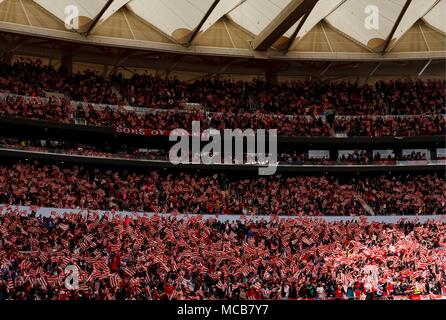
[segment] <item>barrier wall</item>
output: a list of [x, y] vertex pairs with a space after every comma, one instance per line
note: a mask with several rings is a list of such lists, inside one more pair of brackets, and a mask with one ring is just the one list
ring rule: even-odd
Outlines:
[[[24, 215], [29, 214], [35, 209], [37, 216], [43, 216], [48, 217], [54, 214], [62, 215], [65, 213], [72, 213], [86, 215], [92, 212], [96, 213], [100, 216], [104, 215], [119, 215], [123, 217], [128, 216], [146, 216], [150, 217], [154, 215], [154, 213], [146, 212], [113, 211], [95, 210], [68, 209], [41, 207], [37, 208], [26, 206], [18, 206], [0, 205], [0, 214], [6, 214], [9, 209], [17, 209], [19, 213]], [[442, 221], [446, 222], [446, 215], [422, 215], [418, 216], [364, 216], [367, 221], [371, 223], [374, 222], [389, 223], [391, 224], [400, 222], [401, 220], [410, 221], [415, 221], [423, 223], [430, 221]], [[279, 216], [278, 218], [282, 220], [288, 220], [292, 219], [297, 220], [304, 218], [323, 220], [327, 222], [352, 221], [359, 221], [360, 217], [358, 216], [319, 216], [315, 217], [307, 216], [303, 217], [289, 216]], [[223, 222], [226, 221], [234, 221], [242, 219], [240, 215], [200, 215], [205, 219], [216, 219]], [[265, 220], [269, 221], [272, 217], [264, 215], [252, 216], [245, 216], [246, 220], [253, 221]], [[182, 214], [178, 214], [174, 216], [178, 219], [183, 219], [186, 215]], [[159, 214], [159, 216], [166, 217], [170, 217], [174, 215], [170, 214]], [[192, 214], [187, 216], [191, 217], [196, 215]]]
[[[364, 136], [354, 137], [298, 137], [278, 136], [278, 143], [290, 143], [307, 146], [311, 144], [313, 148], [347, 148], [360, 149], [366, 146], [372, 148], [390, 147], [407, 148], [445, 148], [445, 142], [444, 136], [420, 136], [398, 137], [389, 136], [379, 137], [368, 137]], [[117, 134], [114, 128], [110, 127], [86, 125], [87, 124], [63, 123], [18, 117], [6, 116], [0, 116], [0, 126], [12, 126], [15, 128], [23, 127], [36, 129], [43, 128], [48, 132], [55, 133], [63, 132], [65, 135], [69, 132], [71, 134], [87, 134], [102, 135], [110, 137], [117, 135], [121, 137], [152, 139], [160, 139], [165, 142], [168, 137], [161, 135], [151, 135], [151, 136], [127, 134]]]
[[[0, 156], [9, 157], [52, 160], [55, 161], [64, 161], [68, 162], [97, 164], [119, 166], [126, 166], [158, 168], [205, 170], [256, 172], [261, 168], [268, 167], [257, 164], [181, 164], [175, 165], [166, 160], [150, 160], [146, 159], [115, 157], [106, 157], [87, 155], [58, 153], [4, 148], [0, 146]], [[365, 172], [428, 171], [437, 171], [445, 169], [446, 160], [430, 160], [420, 164], [414, 164], [409, 161], [403, 163], [387, 164], [372, 164], [366, 165], [360, 164], [356, 165], [352, 164], [322, 164], [316, 165], [310, 164], [287, 164], [279, 163], [277, 166], [277, 172], [302, 172], [306, 173], [313, 172], [339, 172]]]

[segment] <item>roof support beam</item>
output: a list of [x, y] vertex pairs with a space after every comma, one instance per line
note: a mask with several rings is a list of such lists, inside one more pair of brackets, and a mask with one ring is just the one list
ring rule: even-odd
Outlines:
[[432, 62], [432, 59], [428, 60], [427, 62], [418, 74], [417, 77], [417, 79], [422, 76], [422, 75]]
[[105, 12], [110, 6], [113, 2], [115, 0], [108, 0], [108, 1], [98, 14], [96, 16], [93, 21], [90, 25], [88, 29], [85, 33], [85, 36], [88, 37], [91, 32], [95, 27], [104, 14]]
[[429, 52], [430, 51], [431, 51], [430, 47], [428, 43], [425, 35], [421, 26], [419, 22], [417, 22], [417, 25], [423, 38], [425, 44]]
[[30, 38], [23, 37], [18, 43], [16, 43], [14, 47], [8, 50], [9, 51], [12, 53], [14, 53], [26, 44], [28, 43]]
[[185, 44], [185, 46], [189, 47], [197, 35], [201, 28], [218, 4], [219, 4], [220, 0], [214, 0], [214, 1], [211, 6], [201, 20], [197, 26], [192, 33], [188, 40]]
[[175, 69], [184, 57], [183, 55], [182, 55], [178, 57], [172, 65], [168, 68], [169, 72]]
[[326, 72], [330, 69], [333, 64], [333, 61], [327, 63], [325, 68], [322, 71], [319, 76], [321, 77], [326, 74]]
[[[325, 20], [326, 16], [327, 17], [334, 12], [348, 0], [341, 0], [343, 1], [339, 2], [337, 6], [330, 10], [330, 12], [328, 13], [320, 19], [319, 19], [318, 23], [320, 23]], [[296, 36], [294, 37], [297, 37], [297, 33]], [[299, 41], [302, 39], [297, 40]]]
[[[434, 4], [425, 12], [421, 15], [419, 19], [417, 20], [413, 26], [417, 25], [418, 26], [425, 43], [427, 48], [428, 48], [428, 51], [430, 51], [430, 49], [425, 37], [423, 30], [421, 26], [420, 20], [421, 20], [442, 0], [436, 0]], [[397, 45], [399, 41], [396, 41], [396, 42], [392, 44], [393, 45], [386, 50], [391, 50]], [[409, 29], [404, 32], [404, 33], [400, 35], [398, 40], [400, 40], [404, 34], [406, 34]]]
[[304, 15], [304, 16], [299, 23], [296, 29], [288, 40], [283, 50], [283, 53], [286, 54], [291, 46], [291, 45], [307, 19], [311, 12], [311, 10]]
[[146, 56], [150, 54], [149, 52], [143, 52], [137, 51], [127, 50], [125, 54], [123, 55], [119, 55], [119, 57], [123, 57], [115, 64], [117, 67], [120, 67], [129, 59], [133, 57], [142, 56]]
[[385, 54], [388, 47], [400, 23], [403, 17], [412, 1], [413, 0], [406, 0], [405, 4], [400, 13], [388, 37], [387, 38], [381, 53], [383, 55]]
[[382, 61], [381, 61], [379, 62], [378, 62], [371, 72], [369, 74], [367, 78], [369, 78], [373, 76], [382, 64]]
[[217, 74], [220, 74], [225, 73], [228, 68], [233, 65], [239, 63], [243, 61], [244, 60], [236, 59], [228, 59], [228, 62], [218, 70]]
[[265, 29], [255, 38], [253, 42], [253, 46], [255, 50], [266, 50], [272, 45], [303, 16], [312, 10], [312, 9], [316, 4], [318, 0], [293, 0], [281, 11], [277, 17], [273, 19]]

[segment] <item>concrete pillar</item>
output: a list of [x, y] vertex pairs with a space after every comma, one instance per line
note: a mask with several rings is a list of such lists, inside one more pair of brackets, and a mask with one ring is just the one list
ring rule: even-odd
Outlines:
[[171, 71], [170, 69], [166, 69], [165, 71], [165, 75], [164, 76], [166, 80], [169, 79], [169, 78]]
[[267, 83], [274, 85], [278, 84], [278, 72], [269, 70], [265, 72], [265, 79]]
[[103, 66], [102, 77], [104, 77], [104, 78], [108, 76], [109, 72], [109, 65], [105, 65]]
[[434, 148], [430, 148], [430, 152], [431, 160], [437, 160], [437, 149], [435, 146]]
[[331, 149], [329, 150], [330, 154], [330, 161], [336, 161], [338, 159], [339, 153], [338, 149]]
[[63, 56], [61, 60], [61, 65], [68, 73], [72, 73], [73, 69], [73, 56], [66, 55], [68, 56]]
[[13, 56], [13, 53], [9, 51], [6, 52], [5, 51], [2, 57], [2, 61], [6, 64], [11, 64]]
[[394, 150], [395, 157], [398, 159], [399, 158], [401, 158], [402, 154], [402, 148], [400, 147], [396, 147]]

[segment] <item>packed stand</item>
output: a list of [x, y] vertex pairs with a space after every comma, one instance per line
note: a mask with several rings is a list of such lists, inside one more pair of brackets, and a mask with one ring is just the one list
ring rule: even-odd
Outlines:
[[437, 116], [422, 115], [418, 116], [396, 117], [391, 116], [383, 117], [368, 116], [360, 117], [337, 118], [334, 125], [335, 131], [343, 133], [350, 137], [359, 136], [375, 137], [394, 136], [420, 136], [443, 135], [445, 134], [446, 121], [444, 116]]
[[[446, 295], [446, 224], [440, 221], [426, 223], [402, 222], [395, 224], [356, 222], [341, 222], [329, 223], [317, 220], [247, 221], [221, 222], [214, 219], [202, 220], [199, 216], [182, 219], [141, 216], [134, 219], [107, 214], [101, 217], [91, 211], [87, 216], [78, 214], [53, 214], [49, 217], [25, 216], [10, 208], [2, 208], [8, 214], [0, 215], [0, 300], [177, 300], [228, 299], [232, 300], [355, 299], [360, 300], [404, 298], [416, 299], [423, 295], [433, 299]], [[69, 282], [70, 272], [65, 271], [68, 266], [78, 275], [78, 282]]]
[[358, 181], [358, 192], [363, 195], [364, 199], [373, 209], [376, 215], [386, 215], [393, 214], [400, 215], [433, 214], [444, 214], [446, 205], [446, 187], [444, 174], [440, 176], [432, 175], [409, 175], [408, 175], [371, 177], [367, 179]]
[[203, 175], [180, 173], [171, 173], [167, 171], [150, 171], [143, 173], [94, 169], [81, 166], [59, 167], [55, 165], [42, 165], [36, 162], [0, 166], [0, 203], [20, 205], [34, 205], [61, 208], [73, 208], [108, 209], [168, 213], [225, 214], [280, 215], [302, 215], [309, 216], [332, 215], [336, 216], [370, 214], [364, 207], [364, 200], [371, 204], [376, 214], [446, 214], [446, 186], [444, 177], [435, 174], [398, 176], [382, 175], [374, 177], [339, 178], [332, 176], [287, 176], [277, 175], [257, 178], [225, 175], [224, 173]]
[[18, 61], [11, 65], [5, 64], [0, 64], [0, 92], [36, 97], [44, 97], [54, 92], [66, 94], [72, 99], [78, 101], [86, 101], [95, 103], [118, 104], [120, 101], [114, 92], [110, 81], [89, 70], [87, 70], [82, 73], [72, 74], [68, 73], [62, 68], [55, 70], [52, 66], [48, 66], [38, 62], [36, 63], [26, 60]]
[[[445, 114], [445, 82], [437, 80], [421, 81], [382, 81], [372, 85], [360, 85], [348, 82], [310, 81], [287, 82], [273, 85], [262, 80], [242, 81], [220, 80], [198, 80], [190, 82], [182, 82], [177, 79], [166, 79], [149, 75], [134, 74], [131, 78], [126, 78], [121, 74], [111, 74], [107, 79], [87, 69], [84, 73], [70, 74], [62, 69], [56, 70], [39, 62], [34, 63], [27, 60], [20, 60], [11, 65], [0, 65], [0, 90], [11, 93], [44, 96], [46, 91], [57, 91], [67, 93], [73, 100], [112, 104], [125, 104], [142, 107], [172, 109], [183, 108], [186, 103], [197, 103], [203, 105], [207, 111], [228, 112], [237, 113], [241, 111], [250, 113], [257, 112], [268, 114], [322, 115], [327, 114], [350, 115], [394, 115]], [[119, 92], [118, 96], [112, 88]]]
[[200, 111], [181, 112], [177, 110], [139, 113], [126, 110], [122, 107], [115, 111], [108, 107], [101, 109], [96, 109], [91, 105], [86, 107], [80, 104], [76, 108], [65, 100], [51, 98], [47, 101], [9, 96], [4, 99], [0, 99], [0, 116], [20, 117], [64, 123], [78, 123], [95, 126], [105, 126], [115, 128], [160, 129], [168, 131], [180, 128], [190, 131], [192, 121], [200, 121], [202, 130], [212, 128], [219, 130], [230, 129], [278, 129], [278, 136], [291, 136], [295, 137], [306, 136], [334, 136], [335, 132], [342, 132], [349, 136], [377, 136], [424, 136], [441, 135], [445, 134], [446, 120], [444, 116], [411, 116], [398, 118], [390, 117], [340, 118], [330, 120], [317, 117], [295, 116], [297, 117], [266, 115], [268, 114], [230, 113], [208, 113]]

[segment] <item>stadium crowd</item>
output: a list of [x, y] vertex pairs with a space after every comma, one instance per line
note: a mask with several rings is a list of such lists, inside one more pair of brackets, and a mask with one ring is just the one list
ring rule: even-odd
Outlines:
[[101, 216], [92, 211], [85, 215], [75, 213], [60, 215], [55, 213], [48, 217], [22, 215], [14, 208], [1, 208], [8, 214], [0, 215], [0, 300], [141, 300], [145, 299], [166, 300], [230, 299], [236, 300], [277, 299], [391, 299], [398, 296], [415, 299], [421, 295], [432, 297], [446, 294], [446, 224], [442, 221], [422, 223], [402, 221], [396, 224], [370, 223], [365, 221], [328, 223], [324, 221], [305, 219], [295, 220], [249, 221], [241, 217], [241, 221], [223, 222], [212, 219], [204, 220], [199, 216], [180, 219], [144, 215], [134, 219], [109, 213]]
[[444, 177], [436, 174], [416, 175], [388, 175], [340, 178], [333, 176], [287, 176], [277, 175], [266, 177], [235, 177], [223, 173], [207, 174], [173, 173], [162, 171], [154, 171], [141, 173], [124, 170], [118, 171], [94, 169], [81, 166], [60, 166], [26, 162], [0, 166], [0, 203], [19, 205], [33, 205], [60, 208], [79, 208], [167, 213], [277, 215], [304, 215], [309, 216], [332, 215], [354, 215], [371, 214], [364, 208], [367, 203], [380, 215], [446, 214], [446, 186]]
[[[443, 173], [443, 177], [437, 177], [429, 175], [419, 175], [415, 178], [411, 175], [404, 175], [389, 177], [382, 176], [372, 177], [358, 181], [358, 191], [372, 208], [377, 215], [399, 214], [406, 215], [412, 215], [421, 214], [429, 212], [441, 214], [445, 214], [446, 187]], [[430, 192], [429, 196], [426, 192]]]
[[45, 65], [39, 62], [34, 63], [28, 60], [18, 61], [11, 65], [5, 64], [0, 64], [0, 90], [3, 92], [29, 96], [38, 97], [45, 97], [47, 92], [52, 92], [63, 93], [78, 101], [88, 101], [97, 103], [118, 104], [120, 101], [112, 90], [111, 83], [105, 79], [91, 71], [87, 70], [82, 73], [72, 74], [67, 73], [63, 69], [57, 70], [51, 66]]
[[115, 128], [154, 129], [168, 131], [181, 128], [191, 131], [192, 121], [200, 121], [201, 129], [213, 128], [218, 130], [231, 129], [278, 129], [278, 136], [332, 136], [336, 133], [343, 133], [349, 136], [373, 136], [377, 137], [386, 136], [424, 136], [441, 135], [445, 134], [446, 120], [443, 115], [426, 115], [398, 117], [389, 116], [385, 117], [377, 116], [332, 118], [304, 116], [294, 116], [242, 113], [209, 113], [201, 111], [185, 111], [174, 110], [139, 113], [121, 108], [115, 111], [108, 107], [104, 109], [95, 109], [91, 104], [87, 107], [80, 104], [75, 107], [65, 100], [50, 98], [48, 102], [37, 99], [27, 99], [15, 96], [9, 96], [4, 99], [0, 99], [0, 116], [21, 117], [29, 119], [36, 119], [62, 123], [80, 123], [95, 126], [103, 126]]
[[432, 80], [425, 82], [401, 81], [379, 82], [372, 86], [366, 85], [362, 86], [346, 82], [337, 83], [318, 81], [303, 81], [287, 82], [274, 85], [261, 80], [245, 81], [232, 81], [200, 80], [190, 83], [186, 83], [175, 80], [164, 80], [148, 75], [140, 75], [136, 74], [127, 80], [120, 75], [112, 76], [112, 83], [118, 88], [126, 102], [132, 105], [168, 108], [177, 107], [186, 102], [195, 102], [202, 103], [209, 111], [228, 112], [235, 112], [244, 111], [280, 114], [292, 114], [317, 115], [333, 113], [344, 115], [369, 115], [434, 114], [445, 113], [445, 82]]
[[[245, 300], [268, 299], [384, 299], [401, 296], [446, 295], [446, 222], [440, 219], [428, 222], [370, 223], [363, 216], [356, 222], [328, 222], [316, 217], [325, 216], [404, 215], [446, 215], [446, 183], [444, 174], [377, 174], [342, 176], [330, 175], [275, 175], [267, 177], [254, 177], [248, 174], [200, 173], [97, 168], [87, 165], [45, 164], [26, 160], [13, 163], [4, 160], [0, 165], [0, 299], [27, 300], [222, 299]], [[290, 82], [272, 85], [260, 80], [246, 81], [201, 80], [189, 82], [136, 74], [128, 79], [117, 73], [104, 77], [90, 71], [74, 74], [22, 59], [12, 65], [0, 65], [0, 116], [119, 128], [171, 130], [179, 128], [190, 130], [192, 120], [200, 121], [202, 129], [277, 129], [281, 136], [418, 136], [445, 135], [445, 81], [392, 81], [363, 86], [346, 82]], [[12, 141], [0, 137], [0, 145], [38, 151], [54, 150], [77, 155], [111, 157], [117, 154], [127, 158], [166, 159], [166, 151], [141, 149], [128, 145], [116, 149], [51, 140]], [[86, 215], [53, 213], [46, 217], [22, 214], [15, 205], [85, 210]], [[339, 158], [339, 162], [367, 163], [384, 160], [368, 151], [355, 151]], [[280, 153], [280, 161], [328, 163], [328, 159], [310, 159], [307, 152], [290, 151]], [[204, 214], [241, 216], [239, 221], [223, 222], [215, 218], [203, 220]], [[396, 160], [423, 160], [427, 155], [415, 151]], [[186, 110], [188, 102], [201, 104], [204, 109]], [[68, 95], [66, 100], [47, 96], [56, 92]], [[147, 108], [142, 112], [128, 109], [128, 105]], [[260, 215], [268, 215], [270, 220], [249, 220]], [[79, 285], [65, 282], [79, 275]], [[122, 217], [116, 211], [132, 212], [132, 216]], [[109, 211], [101, 217], [97, 210]], [[110, 105], [101, 108], [92, 103]], [[153, 212], [152, 216], [135, 212]], [[66, 273], [68, 265], [74, 274]]]
[[98, 103], [130, 105], [153, 108], [183, 108], [185, 103], [198, 103], [203, 105], [207, 111], [213, 111], [237, 113], [241, 111], [279, 114], [320, 115], [334, 112], [340, 115], [378, 115], [445, 114], [445, 82], [436, 80], [426, 81], [400, 81], [378, 82], [374, 85], [362, 85], [346, 82], [335, 83], [326, 81], [297, 82], [287, 82], [274, 85], [261, 80], [246, 81], [212, 80], [199, 80], [191, 82], [182, 82], [176, 79], [165, 79], [148, 75], [135, 74], [127, 79], [121, 74], [112, 74], [106, 78], [87, 70], [83, 73], [71, 74], [61, 69], [57, 70], [41, 63], [23, 59], [12, 64], [0, 66], [0, 91], [35, 96], [45, 96], [45, 91], [66, 93], [74, 100]]

